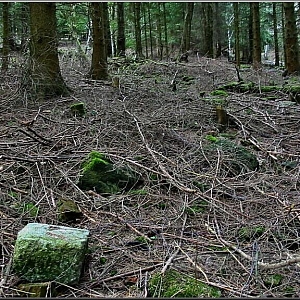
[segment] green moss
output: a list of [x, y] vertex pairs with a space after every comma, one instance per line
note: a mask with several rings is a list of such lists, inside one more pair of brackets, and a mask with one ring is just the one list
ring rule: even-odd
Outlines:
[[128, 193], [131, 195], [147, 195], [148, 193], [148, 191], [144, 189], [140, 189], [136, 190], [132, 190]]
[[207, 191], [209, 188], [210, 187], [206, 184], [201, 182], [195, 181], [193, 181], [193, 185], [197, 187], [198, 188], [203, 192]]
[[106, 195], [119, 193], [123, 190], [128, 191], [141, 182], [138, 174], [134, 172], [127, 167], [117, 167], [103, 154], [96, 151], [92, 151], [88, 156], [88, 157], [82, 164], [82, 169], [81, 176], [79, 180], [78, 185], [81, 189], [86, 190], [93, 190], [95, 189], [98, 193]]
[[228, 95], [229, 94], [225, 91], [221, 89], [219, 90], [215, 90], [211, 92], [211, 95], [214, 96], [220, 96], [227, 97]]
[[281, 90], [281, 87], [279, 86], [260, 86], [260, 91], [263, 93], [275, 92]]
[[205, 139], [212, 142], [217, 142], [219, 139], [216, 137], [212, 135], [207, 135], [206, 134]]
[[29, 223], [19, 232], [15, 246], [13, 260], [13, 269], [16, 274], [25, 279], [31, 282], [55, 281], [70, 284], [77, 283], [80, 275], [87, 247], [87, 241], [88, 231], [66, 227], [35, 223]]
[[205, 200], [200, 200], [202, 201], [197, 201], [191, 205], [186, 208], [185, 211], [188, 215], [194, 215], [198, 213], [202, 213], [206, 211], [208, 204]]
[[267, 275], [264, 279], [264, 284], [269, 287], [275, 287], [280, 285], [282, 281], [283, 277], [283, 275], [276, 273], [277, 274]]
[[103, 257], [100, 257], [99, 260], [100, 265], [104, 265], [107, 261], [107, 258]]
[[195, 78], [191, 76], [183, 76], [182, 81], [186, 82], [190, 82], [194, 80]]
[[70, 106], [70, 109], [73, 116], [79, 117], [83, 117], [85, 114], [85, 104], [82, 102], [78, 103], [76, 103]]
[[256, 156], [249, 151], [245, 147], [235, 144], [234, 142], [224, 138], [221, 138], [214, 142], [211, 143], [202, 148], [207, 155], [212, 152], [216, 152], [218, 151], [221, 153], [223, 162], [222, 167], [229, 171], [228, 175], [234, 175], [242, 173], [245, 170], [252, 170], [252, 171], [256, 170], [259, 166]]
[[266, 230], [264, 226], [245, 226], [241, 228], [240, 229], [238, 232], [239, 236], [242, 240], [249, 241], [254, 238], [257, 238], [263, 235], [263, 234]]
[[195, 279], [183, 274], [173, 270], [169, 270], [163, 275], [156, 273], [150, 278], [148, 286], [149, 293], [151, 297], [170, 298], [189, 298], [196, 297], [205, 298], [203, 297], [219, 298], [221, 295], [221, 291], [216, 288], [200, 282]]

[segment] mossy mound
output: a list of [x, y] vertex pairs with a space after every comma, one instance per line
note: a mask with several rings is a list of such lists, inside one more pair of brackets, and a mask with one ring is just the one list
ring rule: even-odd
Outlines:
[[289, 100], [298, 103], [300, 103], [300, 87], [299, 83], [297, 84], [289, 84], [284, 87], [284, 91], [289, 94]]
[[202, 298], [206, 297], [213, 298], [219, 298], [221, 295], [221, 291], [214, 287], [212, 287], [197, 280], [188, 276], [173, 270], [169, 270], [163, 275], [156, 273], [150, 278], [148, 287], [149, 293], [151, 297], [170, 298], [179, 298], [198, 297]]
[[142, 182], [139, 175], [127, 167], [118, 167], [114, 165], [112, 161], [105, 157], [105, 155], [96, 151], [92, 151], [89, 155], [87, 159], [82, 163], [81, 169], [82, 169], [80, 178], [77, 186], [83, 190], [94, 190], [100, 194], [104, 195], [115, 194], [120, 192], [123, 190], [128, 191]]
[[206, 155], [210, 158], [212, 153], [217, 156], [219, 151], [222, 157], [221, 162], [221, 169], [224, 170], [227, 176], [235, 176], [248, 171], [252, 171], [256, 170], [259, 166], [256, 156], [249, 151], [244, 147], [238, 145], [232, 141], [224, 138], [220, 138], [215, 141], [211, 141], [210, 144], [206, 145], [203, 149]]
[[78, 117], [83, 117], [85, 115], [86, 111], [85, 112], [85, 107], [84, 103], [80, 102], [81, 103], [76, 103], [70, 106], [70, 109], [73, 116]]
[[229, 91], [234, 92], [243, 93], [247, 92], [256, 93], [265, 93], [276, 92], [282, 90], [281, 86], [272, 85], [260, 86], [257, 85], [252, 82], [247, 83], [243, 82], [230, 82], [220, 87], [219, 90]]
[[227, 97], [228, 95], [228, 93], [224, 90], [220, 89], [220, 90], [219, 89], [212, 91], [210, 94], [213, 96], [222, 96]]

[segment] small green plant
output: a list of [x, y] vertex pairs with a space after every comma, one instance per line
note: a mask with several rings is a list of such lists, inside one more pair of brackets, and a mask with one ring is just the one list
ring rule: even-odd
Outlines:
[[187, 207], [186, 206], [185, 212], [189, 215], [194, 215], [198, 213], [203, 213], [207, 208], [208, 203], [204, 200], [197, 202]]
[[13, 191], [9, 191], [8, 194], [9, 196], [15, 199], [18, 199], [18, 196], [19, 194]]
[[100, 257], [99, 260], [100, 265], [104, 265], [106, 263], [107, 259], [108, 258], [102, 257]]
[[239, 232], [238, 230], [239, 236], [240, 238], [247, 241], [251, 240], [253, 238], [257, 238], [263, 235], [263, 234], [266, 230], [264, 226], [245, 226], [241, 228], [240, 228]]
[[35, 206], [36, 205], [30, 202], [29, 203], [25, 203], [19, 204], [15, 206], [17, 209], [18, 213], [23, 214], [29, 214], [30, 217], [36, 217], [38, 216], [39, 208]]
[[277, 274], [267, 275], [264, 280], [264, 284], [269, 287], [273, 287], [278, 286], [281, 284], [283, 277], [283, 275], [276, 273]]

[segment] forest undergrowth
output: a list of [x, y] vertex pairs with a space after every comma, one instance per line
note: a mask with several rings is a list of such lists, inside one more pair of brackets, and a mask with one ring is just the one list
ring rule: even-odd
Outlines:
[[[1, 82], [0, 159], [0, 191], [1, 297], [19, 296], [18, 285], [21, 281], [10, 267], [17, 233], [29, 222], [35, 222], [71, 226], [90, 230], [89, 251], [80, 283], [74, 286], [60, 286], [59, 297], [149, 297], [148, 284], [153, 273], [173, 269], [220, 289], [222, 297], [299, 297], [300, 229], [299, 208], [299, 105], [290, 101], [287, 94], [280, 91], [268, 93], [229, 92], [222, 101], [232, 121], [227, 129], [221, 131], [216, 119], [215, 100], [210, 93], [226, 83], [237, 80], [236, 68], [225, 59], [210, 59], [194, 55], [185, 63], [145, 60], [139, 62], [111, 60], [109, 64], [110, 75], [119, 77], [119, 86], [112, 86], [111, 81], [94, 81], [85, 77], [89, 64], [74, 57], [61, 56], [61, 67], [65, 81], [72, 90], [71, 96], [41, 101], [33, 100], [20, 89], [22, 60], [16, 60]], [[118, 165], [127, 165], [141, 175], [144, 184], [138, 190], [105, 197], [93, 191], [82, 191], [77, 187], [82, 162], [93, 149], [102, 153]], [[230, 175], [226, 154], [219, 151], [204, 154], [203, 149], [211, 138], [225, 136], [238, 145], [242, 145], [257, 157], [259, 168]], [[239, 73], [246, 82], [252, 81], [258, 85], [283, 85], [282, 70], [268, 67], [256, 71], [244, 65]], [[79, 207], [83, 215], [70, 225], [58, 221], [57, 203], [61, 199], [72, 199]], [[84, 117], [75, 117], [70, 114], [70, 105], [82, 101], [87, 109]]]

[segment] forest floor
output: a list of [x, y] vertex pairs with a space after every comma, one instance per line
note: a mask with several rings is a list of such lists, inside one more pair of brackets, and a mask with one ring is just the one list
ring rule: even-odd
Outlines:
[[[79, 285], [61, 287], [59, 297], [149, 297], [148, 284], [154, 273], [172, 269], [220, 289], [222, 297], [299, 297], [300, 265], [299, 172], [300, 106], [288, 100], [288, 95], [280, 91], [270, 93], [228, 92], [223, 105], [234, 122], [222, 133], [216, 120], [214, 100], [210, 93], [222, 85], [238, 79], [235, 67], [225, 59], [210, 59], [194, 55], [185, 63], [145, 60], [141, 62], [110, 61], [110, 74], [120, 76], [119, 87], [112, 86], [111, 81], [94, 81], [85, 77], [89, 64], [63, 54], [61, 58], [61, 69], [66, 83], [73, 91], [71, 95], [38, 103], [32, 101], [20, 91], [21, 61], [16, 60], [1, 84], [0, 157], [0, 245], [1, 297], [17, 296], [19, 280], [10, 267], [17, 234], [27, 223], [32, 222], [71, 226], [90, 230], [89, 252]], [[104, 197], [92, 191], [82, 191], [77, 186], [82, 162], [93, 149], [103, 153], [118, 165], [127, 165], [140, 174], [144, 181], [140, 192], [126, 193]], [[204, 156], [202, 149], [209, 141], [208, 137], [225, 135], [238, 145], [243, 145], [257, 157], [260, 166], [256, 171], [244, 170], [236, 175], [229, 174], [225, 154], [219, 151]], [[243, 80], [261, 85], [283, 85], [282, 70], [266, 67], [258, 72], [244, 65], [240, 73]], [[75, 223], [67, 224], [58, 221], [57, 203], [61, 199], [71, 199], [78, 205], [83, 215]], [[81, 118], [70, 115], [70, 104], [85, 102], [86, 114]], [[176, 91], [170, 86], [176, 74]]]

